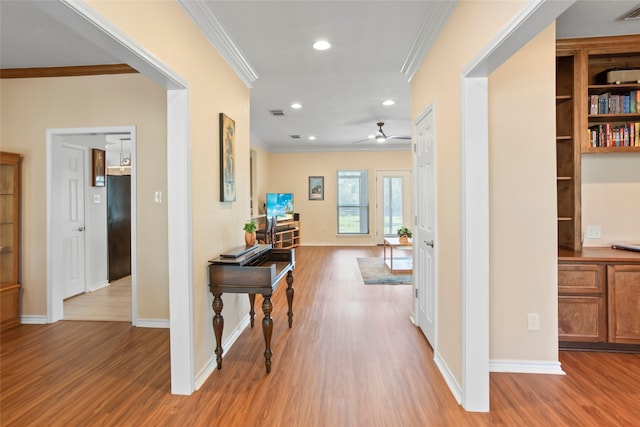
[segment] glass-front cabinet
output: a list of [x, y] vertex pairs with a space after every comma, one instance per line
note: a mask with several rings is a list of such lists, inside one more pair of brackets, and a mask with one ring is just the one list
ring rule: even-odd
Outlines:
[[19, 258], [20, 254], [19, 247], [19, 226], [20, 216], [19, 212], [20, 202], [20, 165], [21, 155], [14, 153], [0, 152], [0, 305], [0, 326], [3, 330], [19, 325], [19, 315], [20, 287], [18, 274], [19, 270]]

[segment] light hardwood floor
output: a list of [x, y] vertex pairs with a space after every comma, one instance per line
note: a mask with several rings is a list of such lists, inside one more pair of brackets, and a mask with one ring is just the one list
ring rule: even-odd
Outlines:
[[119, 321], [131, 322], [131, 276], [128, 276], [112, 282], [107, 286], [94, 291], [75, 296], [64, 301], [64, 320]]
[[294, 320], [293, 329], [287, 327], [285, 288], [282, 283], [274, 297], [273, 361], [271, 374], [265, 374], [260, 314], [255, 328], [246, 328], [232, 348], [225, 352], [222, 370], [217, 371], [191, 396], [170, 395], [169, 330], [136, 328], [121, 322], [59, 322], [48, 325], [24, 325], [2, 333], [1, 360], [0, 426], [404, 426], [637, 426], [640, 419], [640, 355], [572, 352], [561, 353], [560, 359], [567, 376], [508, 374], [491, 374], [491, 413], [467, 413], [457, 404], [433, 362], [433, 352], [418, 329], [409, 320], [412, 298], [410, 285], [363, 285], [355, 257], [383, 256], [381, 248], [351, 248], [303, 247], [296, 249]]

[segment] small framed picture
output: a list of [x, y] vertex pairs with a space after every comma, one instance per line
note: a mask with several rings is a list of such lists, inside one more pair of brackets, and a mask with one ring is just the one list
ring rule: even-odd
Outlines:
[[309, 176], [309, 200], [324, 200], [324, 176]]
[[220, 202], [236, 202], [236, 183], [235, 179], [236, 175], [235, 164], [235, 121], [230, 118], [223, 113], [219, 113], [220, 147]]
[[105, 173], [106, 169], [105, 162], [105, 151], [98, 149], [92, 149], [92, 186], [99, 187], [105, 187]]

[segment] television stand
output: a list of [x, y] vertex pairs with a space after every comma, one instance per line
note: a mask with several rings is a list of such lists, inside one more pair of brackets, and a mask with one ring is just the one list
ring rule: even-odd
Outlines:
[[276, 230], [274, 236], [274, 240], [273, 247], [287, 249], [296, 247], [300, 245], [300, 221], [286, 220], [285, 221], [281, 221], [276, 224]]

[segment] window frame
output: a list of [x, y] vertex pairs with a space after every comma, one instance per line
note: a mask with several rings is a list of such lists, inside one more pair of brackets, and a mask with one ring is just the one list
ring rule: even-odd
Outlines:
[[[336, 218], [338, 235], [370, 235], [370, 206], [369, 171], [365, 169], [342, 169], [337, 171], [336, 176], [336, 184], [337, 188], [336, 199], [337, 216]], [[341, 180], [346, 178], [353, 178], [358, 180], [359, 192], [356, 204], [351, 204], [341, 201]], [[359, 231], [341, 231], [341, 211], [345, 209], [358, 209], [359, 212], [358, 217]], [[357, 176], [352, 174], [358, 174]]]

